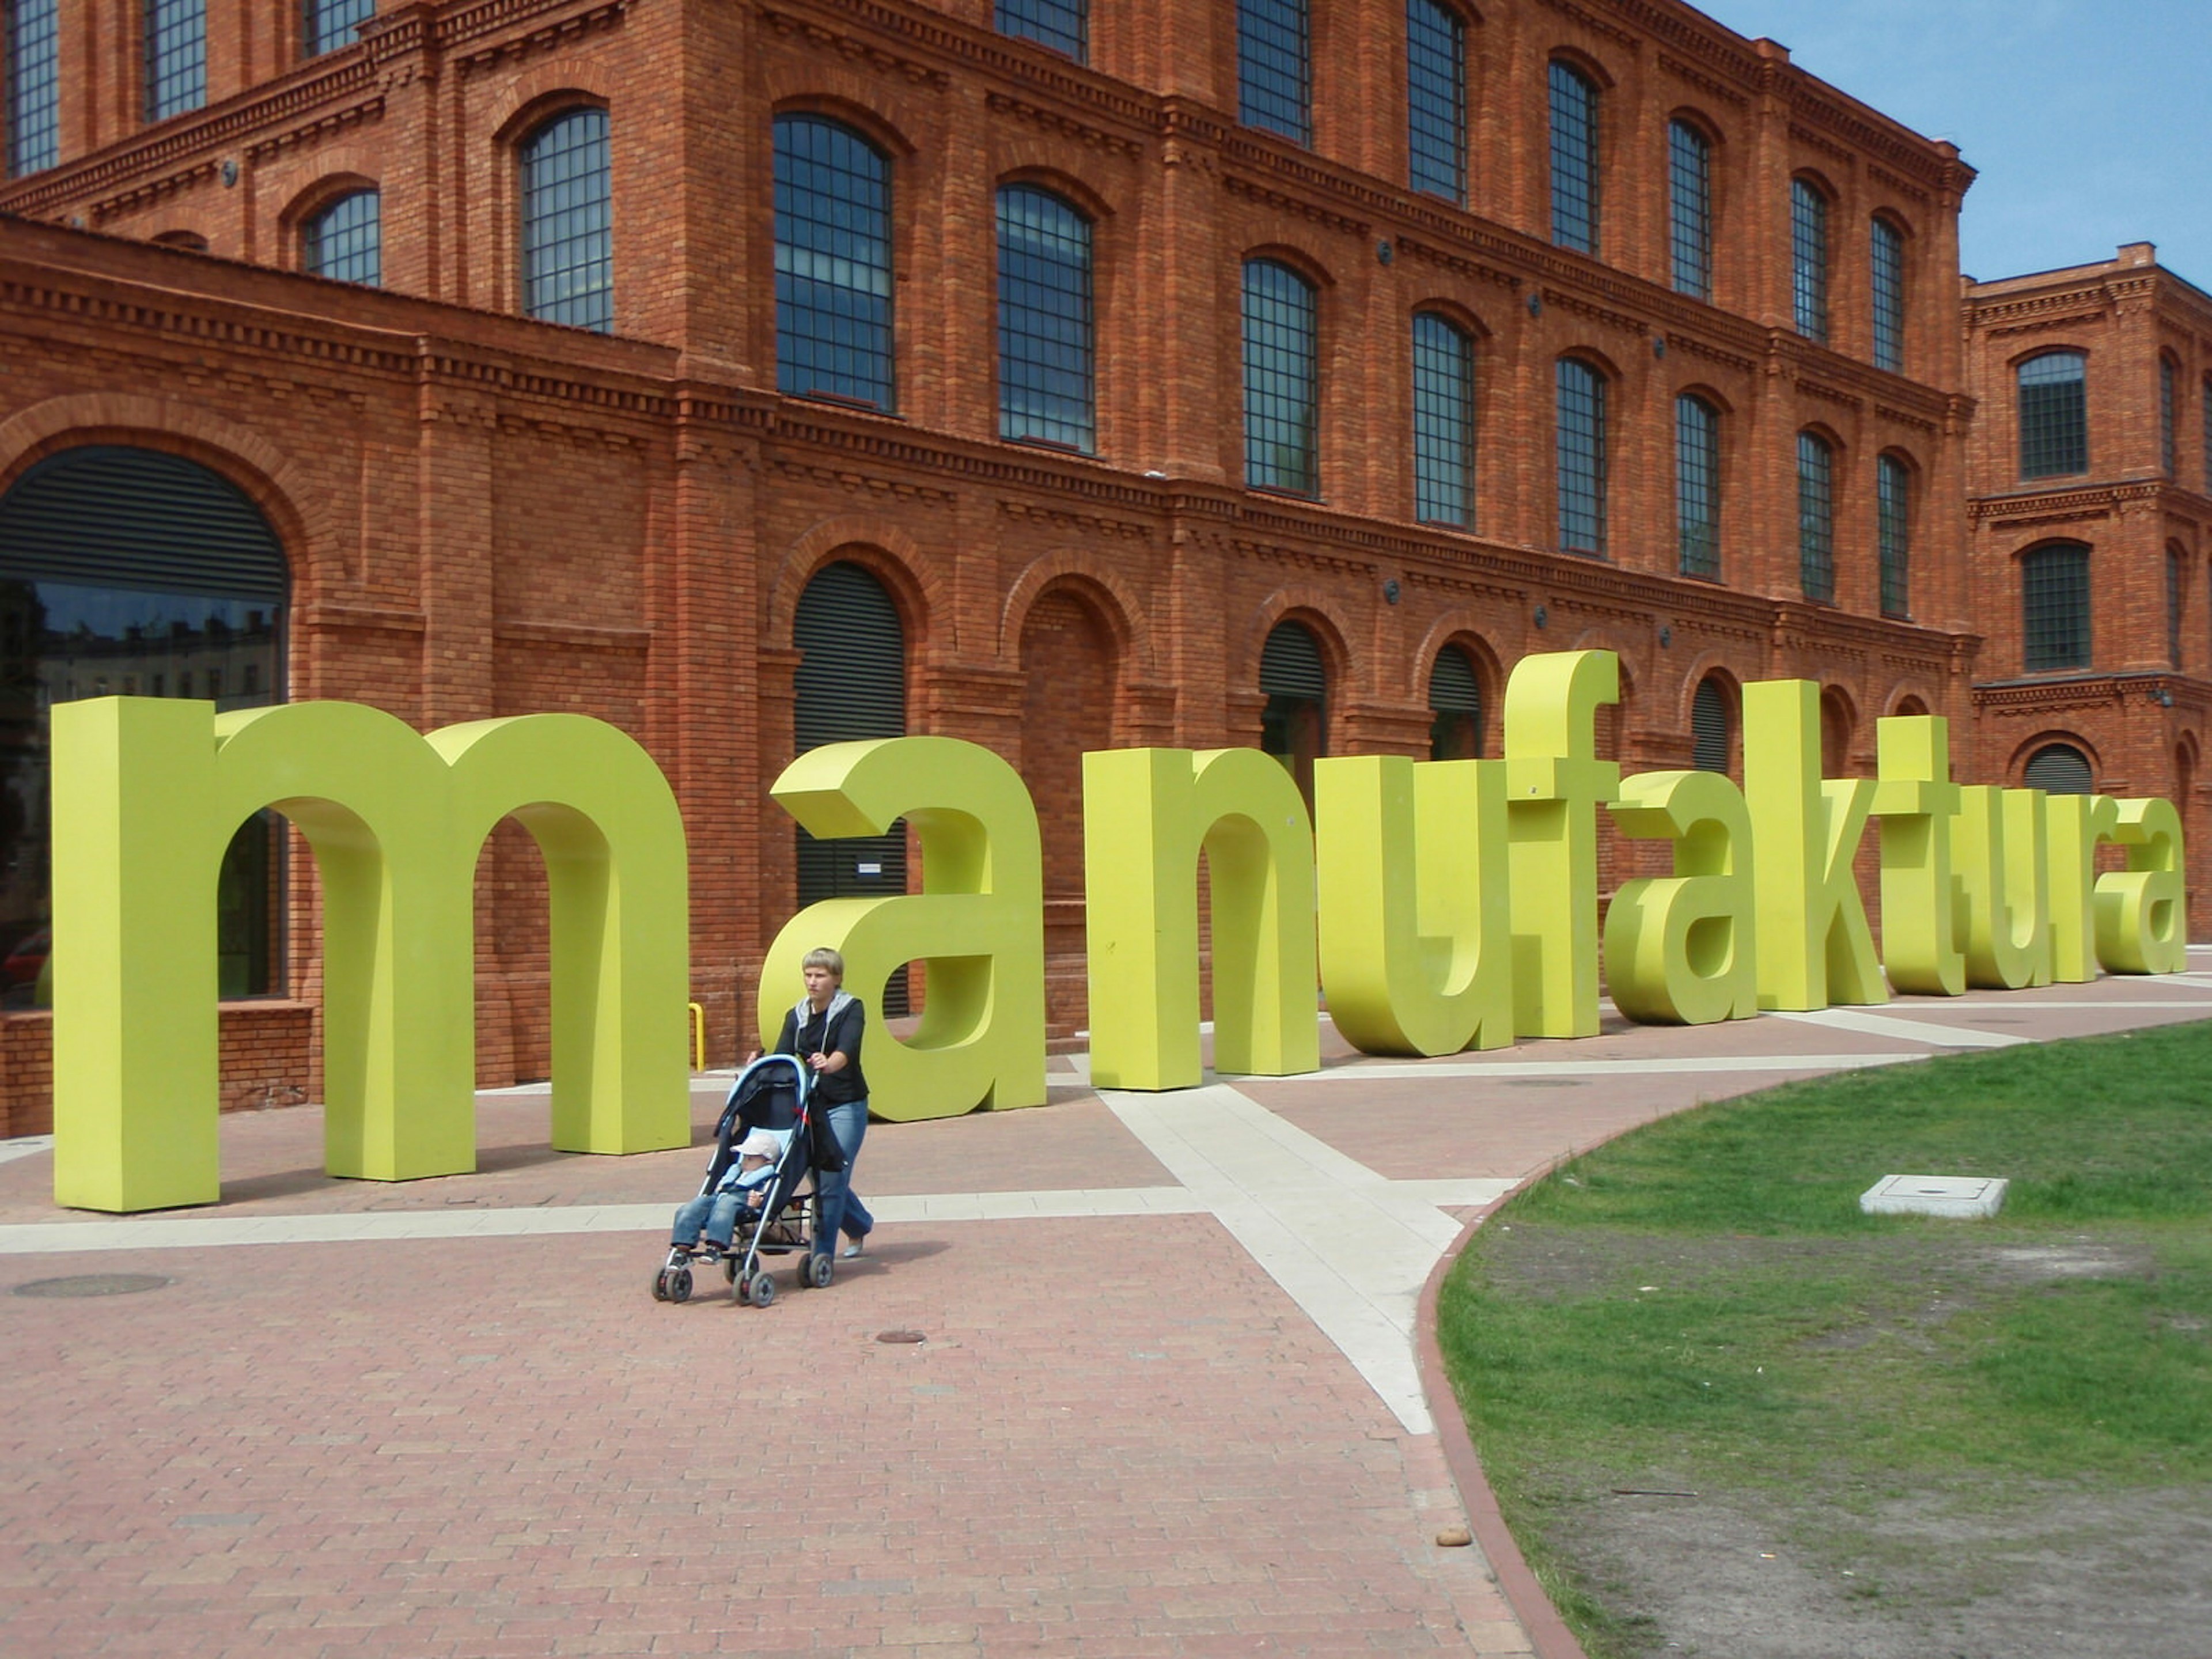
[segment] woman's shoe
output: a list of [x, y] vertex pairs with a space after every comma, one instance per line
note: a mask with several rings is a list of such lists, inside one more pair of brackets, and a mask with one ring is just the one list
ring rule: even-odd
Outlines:
[[841, 1259], [848, 1260], [859, 1259], [863, 1255], [865, 1238], [853, 1240], [848, 1243], [841, 1252]]

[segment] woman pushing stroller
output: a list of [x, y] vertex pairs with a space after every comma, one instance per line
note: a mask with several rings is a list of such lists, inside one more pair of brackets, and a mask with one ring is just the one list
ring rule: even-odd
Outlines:
[[860, 1257], [874, 1220], [851, 1186], [852, 1175], [868, 1121], [867, 1088], [860, 1061], [866, 1014], [860, 1000], [842, 988], [845, 962], [838, 951], [824, 947], [809, 951], [801, 963], [806, 994], [785, 1016], [775, 1053], [798, 1057], [813, 1073], [812, 1101], [822, 1112], [843, 1156], [842, 1170], [818, 1170], [819, 1216], [812, 1247], [816, 1255], [828, 1256], [841, 1233], [849, 1241], [842, 1253], [847, 1260]]

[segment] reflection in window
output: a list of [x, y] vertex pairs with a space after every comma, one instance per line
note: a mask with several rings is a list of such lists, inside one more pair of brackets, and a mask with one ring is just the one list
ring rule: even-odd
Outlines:
[[7, 167], [9, 176], [20, 176], [55, 165], [58, 159], [59, 116], [59, 0], [15, 0], [4, 9], [5, 98], [7, 114]]
[[1910, 472], [1905, 464], [1897, 457], [1884, 455], [1877, 461], [1877, 526], [1881, 611], [1885, 617], [1905, 617], [1910, 615]]
[[2081, 544], [2061, 542], [2031, 550], [2021, 557], [2023, 611], [2024, 668], [2029, 672], [2088, 667], [2091, 659], [2088, 547]]
[[304, 0], [303, 46], [307, 56], [319, 55], [353, 44], [359, 27], [374, 17], [376, 0]]
[[1806, 598], [1821, 603], [1832, 603], [1835, 594], [1833, 462], [1832, 447], [1816, 434], [1807, 431], [1798, 435], [1798, 488], [1802, 592]]
[[894, 407], [890, 161], [875, 145], [843, 123], [809, 113], [778, 117], [774, 123], [775, 264], [779, 389], [788, 393], [847, 399], [887, 411]]
[[1877, 368], [1892, 372], [1903, 372], [1905, 302], [1903, 233], [1888, 219], [1877, 217], [1871, 222], [1870, 266], [1874, 362]]
[[1718, 546], [1719, 451], [1717, 440], [1718, 414], [1712, 405], [1697, 396], [1686, 394], [1676, 399], [1676, 492], [1679, 570], [1684, 574], [1716, 580], [1721, 575]]
[[1607, 486], [1606, 381], [1590, 363], [1568, 356], [1557, 362], [1555, 454], [1559, 539], [1563, 550], [1602, 556], [1606, 551]]
[[1002, 34], [1034, 40], [1063, 52], [1080, 63], [1087, 59], [1087, 0], [996, 0], [994, 26]]
[[1089, 453], [1094, 447], [1091, 258], [1091, 226], [1085, 217], [1061, 198], [1030, 185], [1013, 185], [1000, 190], [998, 198], [1000, 405], [1000, 435], [1006, 439], [1039, 441]]
[[1704, 301], [1711, 298], [1711, 143], [1704, 132], [1690, 123], [1677, 119], [1669, 125], [1669, 214], [1672, 280], [1675, 290]]
[[2027, 478], [2076, 474], [2087, 471], [2086, 406], [2086, 357], [2077, 351], [2053, 351], [2021, 363], [2016, 376], [2021, 477]]
[[1556, 244], [1586, 253], [1597, 252], [1599, 231], [1599, 91], [1594, 82], [1570, 64], [1554, 58], [1549, 70], [1552, 238]]
[[1306, 0], [1238, 0], [1237, 9], [1240, 122], [1280, 135], [1303, 145], [1310, 143], [1310, 22]]
[[206, 35], [204, 0], [145, 0], [143, 19], [144, 119], [151, 122], [201, 106], [206, 99]]
[[1413, 189], [1435, 194], [1460, 205], [1466, 204], [1466, 92], [1464, 23], [1456, 13], [1432, 0], [1407, 0], [1407, 52], [1410, 179]]
[[380, 234], [379, 192], [362, 189], [341, 197], [309, 218], [302, 228], [302, 266], [310, 274], [373, 286], [380, 283]]
[[609, 123], [606, 111], [587, 107], [571, 110], [539, 127], [521, 147], [522, 264], [525, 311], [533, 318], [603, 332], [611, 331], [612, 285]]
[[1474, 525], [1474, 345], [1468, 334], [1444, 318], [1425, 311], [1414, 316], [1413, 325], [1413, 447], [1416, 518], [1469, 529]]
[[1826, 344], [1829, 337], [1828, 269], [1828, 202], [1819, 188], [1801, 178], [1792, 182], [1792, 261], [1794, 320], [1796, 331], [1815, 343]]
[[1271, 260], [1251, 260], [1243, 269], [1243, 326], [1247, 482], [1252, 486], [1310, 495], [1317, 492], [1317, 301], [1311, 285], [1287, 267]]

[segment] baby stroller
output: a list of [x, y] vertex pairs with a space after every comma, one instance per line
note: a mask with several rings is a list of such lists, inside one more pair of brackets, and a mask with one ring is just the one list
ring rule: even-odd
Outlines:
[[673, 1245], [653, 1285], [655, 1300], [680, 1303], [689, 1300], [693, 1290], [692, 1263], [720, 1259], [733, 1300], [764, 1308], [772, 1304], [776, 1288], [761, 1258], [804, 1253], [805, 1263], [794, 1281], [800, 1286], [826, 1287], [834, 1276], [831, 1255], [811, 1252], [821, 1212], [817, 1172], [842, 1170], [842, 1154], [827, 1125], [811, 1110], [811, 1075], [796, 1056], [769, 1054], [748, 1065], [735, 1080], [715, 1129], [715, 1150], [699, 1191], [712, 1192], [737, 1156], [737, 1148], [754, 1130], [771, 1130], [786, 1135], [783, 1151], [760, 1207], [740, 1206], [729, 1251]]

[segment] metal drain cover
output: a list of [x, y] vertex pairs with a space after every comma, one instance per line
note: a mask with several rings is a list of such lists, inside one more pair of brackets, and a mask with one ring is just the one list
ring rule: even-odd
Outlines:
[[14, 1287], [13, 1294], [21, 1297], [55, 1298], [85, 1298], [127, 1294], [167, 1288], [175, 1281], [165, 1277], [149, 1274], [111, 1273], [80, 1275], [31, 1281]]
[[921, 1344], [927, 1340], [926, 1334], [919, 1331], [902, 1329], [879, 1331], [873, 1339], [878, 1343], [899, 1345]]

